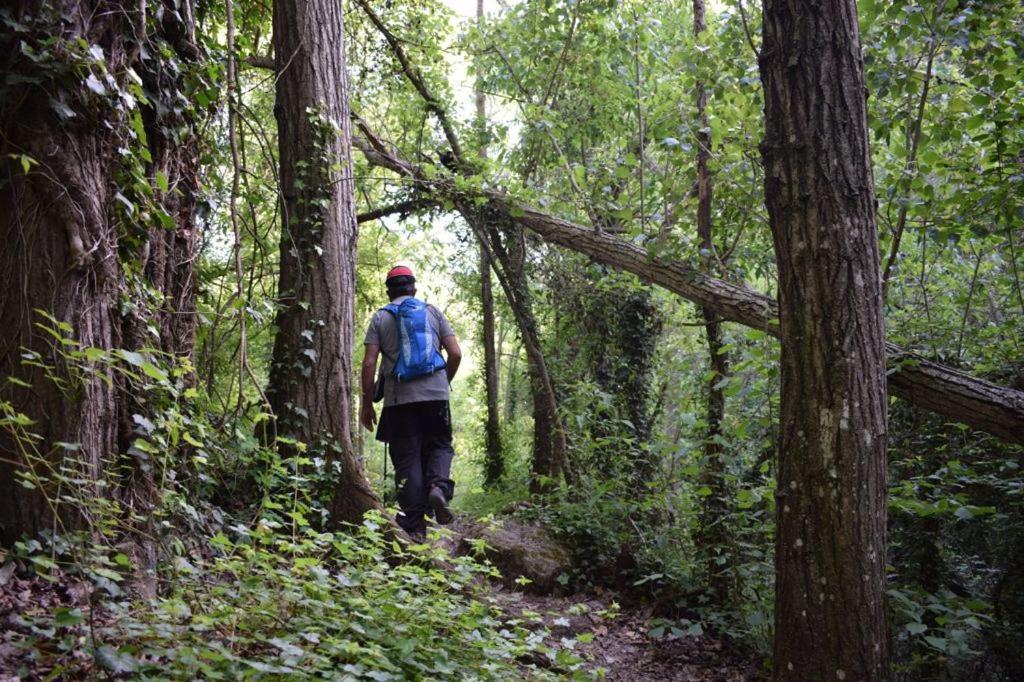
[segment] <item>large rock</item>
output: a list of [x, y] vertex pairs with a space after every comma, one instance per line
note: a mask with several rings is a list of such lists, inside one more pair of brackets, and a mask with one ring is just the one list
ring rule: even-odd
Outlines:
[[542, 527], [521, 524], [506, 519], [501, 526], [486, 526], [475, 523], [466, 528], [459, 544], [460, 553], [471, 554], [477, 551], [478, 542], [473, 540], [483, 540], [486, 544], [484, 554], [501, 573], [503, 582], [509, 587], [519, 587], [522, 583], [515, 582], [521, 577], [528, 578], [530, 582], [520, 587], [525, 591], [537, 594], [550, 594], [560, 588], [559, 577], [568, 573], [572, 565], [571, 558], [566, 548], [559, 543]]

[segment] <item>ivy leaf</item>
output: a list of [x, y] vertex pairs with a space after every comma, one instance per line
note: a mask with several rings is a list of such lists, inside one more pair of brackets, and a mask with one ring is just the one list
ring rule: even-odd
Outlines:
[[279, 649], [288, 656], [299, 657], [303, 656], [305, 652], [301, 647], [296, 646], [285, 640], [280, 638], [271, 638], [266, 641]]
[[64, 121], [74, 117], [77, 115], [72, 109], [62, 102], [55, 99], [50, 99], [50, 106], [62, 121]]
[[153, 432], [155, 428], [154, 424], [149, 419], [142, 415], [138, 414], [131, 415], [133, 420], [145, 434], [149, 434]]
[[118, 354], [128, 363], [137, 367], [142, 367], [145, 362], [144, 358], [140, 353], [121, 349]]
[[33, 164], [37, 163], [32, 157], [23, 154], [18, 156], [24, 173], [28, 174]]
[[90, 73], [85, 82], [86, 87], [97, 95], [105, 95], [107, 91], [104, 85], [94, 74]]
[[55, 613], [54, 624], [59, 627], [71, 626], [83, 623], [84, 617], [80, 609], [76, 608], [72, 609], [64, 608], [58, 608]]
[[144, 362], [141, 366], [142, 371], [148, 376], [153, 379], [162, 382], [168, 381], [168, 375], [158, 367], [152, 363], [148, 362]]
[[104, 645], [95, 650], [95, 659], [101, 666], [115, 674], [125, 674], [135, 672], [138, 666], [137, 662], [134, 657], [127, 653], [122, 652], [112, 646]]

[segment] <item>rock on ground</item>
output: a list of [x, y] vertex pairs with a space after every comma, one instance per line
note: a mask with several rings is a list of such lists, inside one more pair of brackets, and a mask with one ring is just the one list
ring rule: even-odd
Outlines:
[[[501, 572], [504, 584], [508, 587], [522, 586], [523, 591], [533, 594], [545, 595], [558, 592], [568, 576], [572, 563], [570, 552], [541, 527], [519, 523], [509, 518], [490, 526], [479, 522], [462, 520], [455, 532], [460, 536], [457, 549], [460, 554], [475, 554], [482, 550], [485, 557]], [[523, 584], [521, 578], [526, 578], [530, 582]]]

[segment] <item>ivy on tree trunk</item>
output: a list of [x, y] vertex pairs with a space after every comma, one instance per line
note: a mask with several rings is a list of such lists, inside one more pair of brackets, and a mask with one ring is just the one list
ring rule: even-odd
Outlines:
[[[23, 533], [74, 529], [87, 523], [79, 506], [61, 499], [57, 478], [74, 475], [84, 497], [111, 496], [143, 520], [154, 499], [154, 463], [136, 456], [119, 460], [136, 436], [136, 415], [147, 413], [146, 397], [133, 394], [110, 351], [155, 349], [183, 359], [192, 356], [195, 330], [193, 265], [197, 248], [194, 214], [198, 168], [194, 107], [180, 105], [191, 100], [190, 87], [204, 87], [197, 70], [203, 56], [195, 43], [194, 7], [191, 2], [157, 2], [140, 12], [138, 4], [85, 0], [70, 0], [55, 6], [45, 3], [18, 3], [3, 20], [0, 64], [10, 77], [0, 92], [0, 152], [4, 179], [0, 186], [0, 273], [0, 376], [14, 378], [2, 387], [11, 409], [31, 419], [38, 441], [20, 441], [8, 429], [0, 430], [0, 543], [7, 545]], [[69, 343], [57, 343], [39, 325], [54, 327]], [[21, 486], [15, 472], [28, 473], [35, 487]], [[82, 364], [84, 350], [101, 355]]]
[[345, 62], [343, 13], [340, 3], [323, 0], [278, 0], [274, 1], [273, 38], [277, 77], [275, 112], [278, 128], [282, 222], [277, 326], [268, 392], [276, 420], [277, 434], [321, 450], [328, 460], [341, 463], [331, 509], [333, 522], [360, 522], [365, 511], [380, 507], [355, 456], [352, 445], [352, 360], [357, 226], [351, 156], [348, 84]]

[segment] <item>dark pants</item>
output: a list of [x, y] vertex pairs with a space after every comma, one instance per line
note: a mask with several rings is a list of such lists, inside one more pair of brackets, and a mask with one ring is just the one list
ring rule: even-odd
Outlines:
[[449, 501], [454, 494], [454, 482], [450, 477], [450, 468], [454, 453], [451, 442], [450, 414], [447, 401], [432, 401], [387, 407], [382, 412], [378, 439], [386, 441], [390, 449], [390, 457], [394, 467], [400, 512], [397, 521], [406, 532], [423, 532], [426, 527], [425, 518], [429, 511], [428, 495], [432, 486], [438, 486]]

